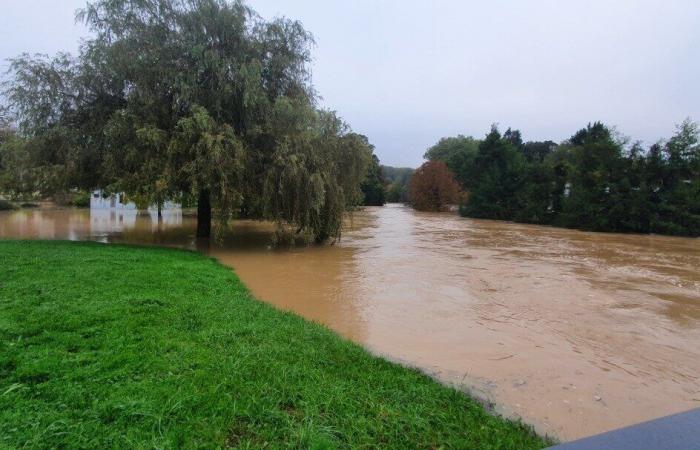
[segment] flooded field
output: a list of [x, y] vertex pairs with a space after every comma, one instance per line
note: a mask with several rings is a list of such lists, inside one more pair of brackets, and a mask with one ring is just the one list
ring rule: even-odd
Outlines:
[[169, 210], [159, 225], [154, 213], [138, 214], [127, 211], [39, 210], [0, 213], [0, 237], [88, 240], [169, 245], [198, 249], [231, 266], [260, 299], [326, 325], [378, 354], [422, 369], [440, 379], [459, 386], [495, 404], [497, 411], [536, 425], [538, 430], [569, 440], [700, 406], [700, 239], [594, 233], [460, 218], [452, 214], [418, 213], [399, 205], [356, 212], [348, 221], [347, 231], [338, 245], [291, 250], [272, 250], [267, 247], [272, 225], [255, 222], [237, 221], [223, 245], [210, 245], [194, 240], [195, 218]]

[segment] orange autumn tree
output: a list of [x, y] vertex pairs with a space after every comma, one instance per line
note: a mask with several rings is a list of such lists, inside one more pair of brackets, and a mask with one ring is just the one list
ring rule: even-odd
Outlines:
[[415, 171], [411, 179], [410, 186], [411, 205], [415, 209], [423, 211], [442, 211], [447, 205], [458, 202], [461, 189], [453, 174], [444, 162], [440, 161], [430, 161], [425, 163]]

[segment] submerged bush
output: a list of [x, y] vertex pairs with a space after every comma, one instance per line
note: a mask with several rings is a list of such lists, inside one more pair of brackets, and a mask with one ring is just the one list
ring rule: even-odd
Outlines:
[[16, 206], [11, 202], [4, 200], [0, 199], [0, 211], [5, 211], [12, 210], [16, 209]]
[[71, 202], [71, 205], [75, 207], [82, 208], [86, 208], [90, 207], [90, 194], [86, 192], [81, 192], [77, 194], [76, 195]]

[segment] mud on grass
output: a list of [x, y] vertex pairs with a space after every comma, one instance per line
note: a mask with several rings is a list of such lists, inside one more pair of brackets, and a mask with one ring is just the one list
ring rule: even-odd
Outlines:
[[548, 444], [525, 426], [489, 415], [481, 406], [460, 392], [438, 384], [426, 376], [374, 356], [322, 327], [254, 300], [232, 271], [194, 252], [81, 243], [0, 241], [0, 448], [42, 448], [411, 448], [538, 449]]

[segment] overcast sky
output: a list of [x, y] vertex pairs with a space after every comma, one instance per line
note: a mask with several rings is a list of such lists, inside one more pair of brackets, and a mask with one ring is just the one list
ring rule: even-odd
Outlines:
[[[358, 132], [368, 135], [385, 165], [419, 166], [426, 148], [444, 136], [464, 134], [482, 137], [493, 123], [520, 129], [526, 140], [563, 140], [590, 121], [601, 120], [633, 138], [652, 142], [670, 135], [685, 116], [700, 120], [700, 0], [493, 0], [489, 1], [445, 0], [250, 0], [250, 5], [266, 18], [281, 15], [301, 20], [316, 38], [314, 81], [326, 107], [336, 110]], [[74, 23], [74, 10], [85, 4], [85, 0], [0, 0], [0, 57], [2, 61], [23, 52], [52, 54], [61, 50], [75, 52], [79, 38], [86, 35], [85, 29]]]

